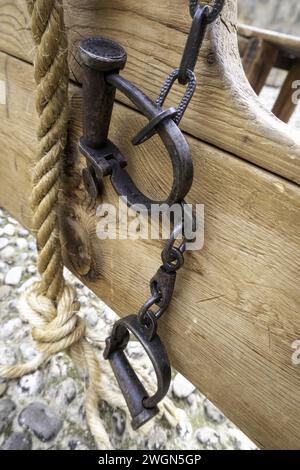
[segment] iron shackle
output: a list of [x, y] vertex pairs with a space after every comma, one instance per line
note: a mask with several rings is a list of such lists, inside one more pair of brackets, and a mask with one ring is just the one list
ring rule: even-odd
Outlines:
[[[126, 65], [126, 51], [118, 44], [106, 38], [96, 37], [83, 40], [80, 44], [79, 50], [83, 64], [83, 124], [84, 134], [80, 141], [80, 149], [87, 161], [87, 166], [83, 174], [85, 184], [91, 196], [97, 197], [97, 188], [100, 184], [104, 176], [109, 175], [114, 188], [120, 196], [126, 198], [128, 205], [141, 204], [150, 209], [151, 205], [165, 203], [171, 205], [180, 201], [184, 198], [190, 189], [193, 178], [193, 165], [189, 148], [185, 138], [173, 119], [176, 111], [173, 107], [165, 111], [128, 80], [119, 75], [119, 71]], [[139, 190], [125, 169], [127, 161], [116, 146], [108, 138], [108, 134], [115, 97], [116, 89], [125, 94], [143, 115], [148, 118], [149, 124], [134, 138], [134, 144], [141, 143], [156, 131], [158, 133], [171, 159], [173, 170], [173, 184], [169, 195], [165, 201], [156, 201], [149, 198]]]
[[[131, 315], [117, 321], [114, 326], [111, 335], [106, 341], [106, 348], [104, 352], [104, 358], [109, 360], [115, 376], [123, 394], [132, 418], [132, 426], [135, 431], [140, 427], [155, 416], [159, 411], [157, 405], [164, 397], [168, 391], [171, 380], [171, 371], [170, 364], [166, 350], [156, 331], [157, 327], [157, 323], [155, 318], [149, 311], [147, 318], [153, 322], [144, 323], [140, 322], [138, 315]], [[130, 332], [136, 337], [145, 350], [153, 365], [157, 378], [157, 390], [155, 394], [150, 396], [137, 376], [126, 356], [124, 351], [129, 341]]]

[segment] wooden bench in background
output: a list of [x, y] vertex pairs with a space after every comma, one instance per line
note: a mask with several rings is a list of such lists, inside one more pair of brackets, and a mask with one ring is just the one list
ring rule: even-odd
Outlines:
[[239, 35], [239, 45], [243, 66], [248, 79], [255, 92], [259, 95], [268, 78], [272, 68], [279, 68], [288, 72], [279, 94], [273, 107], [272, 112], [280, 119], [285, 122], [289, 121], [297, 105], [292, 101], [292, 96], [295, 90], [292, 86], [294, 81], [300, 80], [300, 37], [289, 35], [245, 25], [239, 25], [238, 31]]

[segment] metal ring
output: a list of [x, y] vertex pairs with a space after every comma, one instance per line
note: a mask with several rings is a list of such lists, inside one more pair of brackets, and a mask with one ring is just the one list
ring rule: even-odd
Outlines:
[[153, 136], [157, 132], [157, 128], [162, 121], [167, 118], [172, 118], [176, 116], [178, 111], [174, 108], [172, 107], [165, 110], [158, 111], [158, 113], [152, 120], [148, 122], [148, 124], [137, 133], [132, 140], [133, 145], [139, 145], [145, 142]]
[[159, 298], [156, 302], [156, 304], [159, 309], [155, 314], [156, 319], [158, 320], [168, 308], [173, 296], [176, 278], [176, 270], [173, 269], [171, 270], [166, 269], [164, 266], [161, 266], [153, 277], [150, 281], [150, 291], [153, 296], [159, 296]]
[[[193, 180], [193, 164], [189, 147], [185, 138], [180, 130], [172, 118], [169, 117], [160, 122], [157, 131], [169, 154], [172, 163], [173, 171], [173, 184], [169, 195], [165, 201], [158, 201], [152, 200], [143, 194], [134, 183], [127, 172], [118, 165], [113, 166], [111, 177], [111, 181], [115, 189], [118, 194], [127, 198], [127, 202], [129, 206], [136, 204], [143, 204], [149, 211], [153, 204], [160, 204], [164, 203], [171, 205], [182, 200], [189, 191]], [[161, 109], [139, 89], [118, 74], [113, 73], [106, 76], [106, 81], [113, 86], [126, 95], [149, 120], [153, 119]]]
[[[174, 228], [167, 242], [163, 251], [166, 255], [167, 257], [167, 253], [170, 252], [174, 245], [179, 235], [184, 235], [183, 232], [184, 224], [182, 223], [178, 223]], [[183, 255], [185, 251], [185, 245], [186, 243], [185, 236], [182, 242], [178, 248]]]
[[184, 262], [183, 252], [182, 249], [186, 242], [182, 242], [184, 243], [178, 248], [174, 246], [172, 246], [172, 248], [162, 252], [162, 258], [163, 264], [165, 269], [172, 272], [173, 271], [177, 271], [183, 266]]
[[[164, 397], [168, 391], [171, 379], [171, 369], [167, 353], [164, 346], [156, 332], [151, 340], [149, 340], [148, 331], [139, 321], [136, 315], [131, 315], [121, 319], [114, 325], [111, 335], [106, 341], [106, 347], [104, 353], [104, 358], [110, 360], [111, 364], [128, 406], [133, 419], [132, 424], [134, 429], [136, 429], [153, 417], [158, 411], [155, 407]], [[153, 395], [149, 396], [140, 381], [126, 357], [124, 352], [129, 340], [129, 333], [133, 334], [141, 344], [152, 363], [157, 377], [157, 390]]]
[[160, 309], [157, 310], [159, 311], [155, 313], [150, 310], [152, 306], [157, 305], [157, 302], [161, 299], [161, 295], [159, 292], [155, 292], [143, 305], [140, 309], [137, 316], [139, 321], [142, 325], [147, 326], [147, 320], [150, 320], [152, 323], [152, 318], [149, 318], [149, 314], [154, 316], [157, 320], [161, 315], [160, 314]]
[[[207, 17], [207, 23], [209, 24], [215, 21], [220, 14], [224, 6], [225, 2], [225, 0], [215, 0], [212, 6], [207, 5], [210, 7], [210, 12]], [[190, 0], [190, 13], [192, 18], [193, 18], [197, 7], [199, 4], [198, 0]]]
[[190, 243], [195, 241], [196, 233], [192, 236], [187, 233], [184, 229], [186, 228], [186, 217], [189, 217], [191, 220], [191, 227], [190, 227], [192, 232], [196, 232], [197, 230], [197, 224], [195, 215], [192, 209], [190, 214], [187, 212], [185, 207], [187, 203], [183, 200], [181, 203], [182, 208], [183, 212], [183, 219], [182, 234], [184, 238], [185, 242], [189, 242]]

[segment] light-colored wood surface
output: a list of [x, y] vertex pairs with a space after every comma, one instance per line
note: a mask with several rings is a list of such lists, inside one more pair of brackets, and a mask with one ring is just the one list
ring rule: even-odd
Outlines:
[[[182, 128], [192, 135], [295, 182], [300, 183], [300, 137], [265, 109], [247, 82], [240, 61], [237, 42], [236, 0], [227, 0], [221, 19], [210, 29], [210, 41], [205, 42], [196, 71], [198, 79], [198, 89], [182, 122]], [[188, 12], [188, 0], [174, 0], [166, 2], [159, 0], [86, 0], [65, 0], [65, 8], [72, 51], [70, 55], [70, 64], [74, 79], [80, 81], [81, 71], [76, 55], [77, 45], [81, 38], [91, 35], [104, 35], [119, 41], [128, 51], [128, 61], [126, 69], [121, 73], [140, 87], [153, 98], [157, 96], [159, 89], [169, 72], [180, 64], [180, 59], [191, 22]], [[0, 0], [0, 50], [27, 61], [32, 61], [33, 50], [24, 0]], [[175, 87], [168, 103], [177, 105], [183, 93], [182, 87]], [[118, 100], [127, 101], [119, 93]]]
[[[292, 364], [292, 342], [300, 337], [300, 307], [299, 284], [300, 262], [300, 191], [299, 187], [215, 148], [189, 137], [195, 164], [195, 182], [188, 201], [205, 204], [205, 241], [204, 250], [187, 254], [185, 268], [180, 272], [172, 305], [160, 323], [160, 332], [165, 342], [174, 366], [185, 375], [255, 441], [263, 448], [300, 448], [300, 367]], [[64, 238], [66, 242], [66, 261], [74, 270], [83, 273], [82, 280], [122, 316], [136, 311], [148, 295], [148, 283], [160, 263], [161, 243], [153, 241], [126, 241], [98, 240], [95, 234], [98, 219], [95, 214], [95, 209], [77, 183], [80, 179], [72, 169], [71, 155], [77, 160], [77, 140], [80, 134], [80, 115], [81, 103], [80, 90], [74, 87], [71, 91], [71, 140], [62, 213]], [[31, 66], [1, 53], [0, 58], [0, 78], [6, 85], [6, 104], [0, 105], [0, 146], [1, 150], [0, 169], [1, 180], [0, 191], [0, 203], [22, 223], [29, 227], [31, 215], [29, 205], [31, 161], [35, 146], [34, 85]], [[147, 151], [131, 148], [130, 139], [144, 121], [137, 113], [121, 105], [116, 105], [110, 137], [130, 159], [129, 171], [139, 185], [151, 196], [157, 196], [168, 179], [167, 161], [156, 139], [147, 143]], [[103, 201], [116, 203], [116, 196], [107, 180]], [[145, 160], [149, 170], [145, 171]]]

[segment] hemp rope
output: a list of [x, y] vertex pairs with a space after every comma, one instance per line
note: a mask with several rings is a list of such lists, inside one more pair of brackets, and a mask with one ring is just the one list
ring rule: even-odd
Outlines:
[[27, 6], [31, 19], [31, 29], [35, 47], [34, 75], [37, 86], [36, 107], [39, 118], [39, 123], [37, 131], [38, 145], [33, 175], [32, 203], [33, 217], [33, 227], [36, 235], [39, 254], [37, 263], [41, 281], [30, 287], [22, 297], [21, 302], [22, 313], [32, 328], [32, 337], [40, 354], [36, 359], [25, 364], [0, 367], [0, 376], [9, 379], [17, 378], [34, 371], [43, 364], [54, 354], [64, 350], [68, 352], [78, 367], [86, 366], [89, 383], [86, 395], [86, 414], [88, 423], [99, 449], [110, 449], [111, 445], [98, 411], [98, 403], [102, 390], [99, 365], [94, 350], [84, 337], [85, 333], [85, 322], [78, 316], [79, 304], [76, 300], [73, 287], [65, 283], [56, 208], [58, 199], [62, 158], [67, 141], [68, 123], [68, 85], [69, 81], [67, 40], [64, 23], [63, 5], [61, 0], [27, 0]]
[[[99, 414], [98, 405], [100, 397], [115, 406], [125, 409], [125, 403], [120, 393], [112, 392], [101, 383], [99, 362], [92, 345], [87, 341], [85, 321], [77, 315], [80, 306], [77, 300], [74, 288], [65, 282], [57, 216], [57, 206], [63, 155], [66, 146], [68, 129], [68, 88], [69, 80], [68, 57], [68, 45], [64, 22], [64, 16], [62, 0], [26, 0], [28, 11], [31, 17], [31, 29], [35, 47], [34, 75], [37, 86], [36, 99], [36, 107], [39, 118], [39, 123], [37, 131], [38, 145], [33, 175], [32, 203], [33, 217], [33, 226], [36, 236], [39, 255], [37, 265], [41, 280], [28, 288], [20, 299], [20, 309], [25, 320], [29, 322], [34, 345], [41, 355], [27, 363], [8, 366], [0, 366], [0, 377], [7, 379], [15, 379], [35, 371], [56, 353], [66, 351], [72, 358], [76, 366], [86, 370], [89, 382], [86, 394], [86, 415], [88, 424], [99, 449], [107, 450], [111, 448], [110, 441]], [[176, 408], [169, 399], [164, 399], [162, 413], [173, 427], [177, 424]]]

